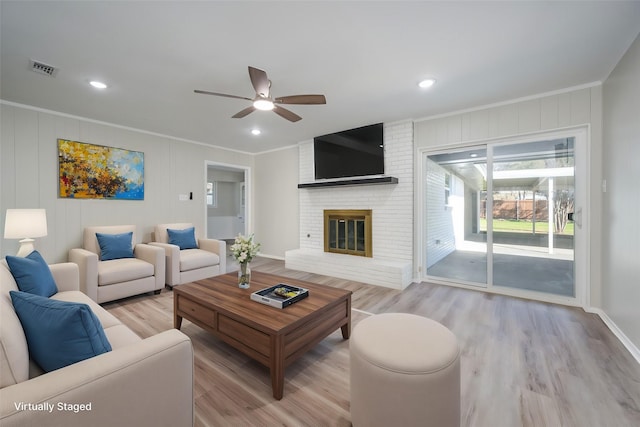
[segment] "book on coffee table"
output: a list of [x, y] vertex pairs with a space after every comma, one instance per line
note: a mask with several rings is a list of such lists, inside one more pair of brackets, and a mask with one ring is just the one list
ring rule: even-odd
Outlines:
[[283, 308], [288, 306], [309, 296], [309, 290], [302, 288], [282, 283], [257, 291], [251, 294], [251, 299], [258, 302], [278, 308]]

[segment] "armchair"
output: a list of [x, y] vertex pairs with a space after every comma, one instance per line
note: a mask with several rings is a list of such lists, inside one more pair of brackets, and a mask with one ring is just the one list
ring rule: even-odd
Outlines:
[[226, 273], [226, 243], [221, 240], [201, 238], [197, 238], [197, 248], [189, 249], [182, 249], [177, 245], [168, 243], [170, 240], [168, 230], [184, 230], [194, 226], [190, 223], [171, 223], [167, 224], [158, 224], [152, 236], [152, 241], [148, 244], [164, 249], [166, 256], [166, 271], [165, 276], [166, 284], [170, 287]]
[[[85, 227], [83, 235], [83, 248], [74, 248], [69, 251], [69, 261], [78, 264], [80, 272], [80, 290], [98, 303], [102, 303], [130, 296], [153, 291], [159, 294], [165, 283], [165, 262], [164, 251], [159, 248], [145, 244], [136, 244], [135, 226], [131, 225], [121, 226], [99, 226]], [[125, 233], [132, 232], [131, 243], [133, 250], [133, 257], [105, 260], [101, 260], [101, 248], [96, 235], [100, 233], [111, 235]]]

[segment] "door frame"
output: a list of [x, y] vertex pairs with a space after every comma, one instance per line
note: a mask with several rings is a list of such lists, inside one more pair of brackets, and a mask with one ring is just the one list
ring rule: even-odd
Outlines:
[[[590, 191], [590, 159], [591, 145], [589, 124], [560, 129], [523, 134], [430, 147], [421, 147], [417, 149], [416, 164], [416, 217], [417, 237], [415, 247], [416, 258], [415, 263], [419, 281], [428, 282], [517, 297], [572, 306], [590, 307], [590, 277], [589, 273], [590, 257], [590, 207], [588, 202]], [[450, 151], [469, 149], [483, 146], [487, 148], [487, 156], [493, 153], [492, 146], [504, 144], [514, 144], [570, 137], [575, 137], [574, 159], [575, 163], [575, 212], [581, 207], [582, 217], [582, 227], [575, 227], [574, 238], [574, 273], [575, 297], [569, 297], [519, 289], [493, 286], [489, 267], [486, 287], [435, 279], [427, 275], [424, 261], [426, 253], [424, 246], [426, 235], [425, 214], [425, 181], [424, 158], [428, 155]], [[487, 263], [492, 262], [491, 251], [487, 251]], [[492, 240], [488, 235], [487, 248]]]
[[[210, 167], [244, 173], [244, 229], [243, 234], [248, 235], [253, 228], [251, 212], [252, 214], [251, 179], [251, 168], [247, 166], [231, 164], [207, 160], [204, 161], [204, 173], [203, 186], [205, 189], [204, 193], [206, 194], [206, 189], [208, 178], [208, 169]], [[202, 201], [204, 213], [204, 224], [205, 236], [208, 236], [208, 209], [205, 196]]]

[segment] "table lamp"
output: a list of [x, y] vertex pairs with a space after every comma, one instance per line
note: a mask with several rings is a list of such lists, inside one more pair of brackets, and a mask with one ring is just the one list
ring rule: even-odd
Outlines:
[[34, 249], [33, 238], [47, 236], [47, 230], [46, 209], [7, 209], [6, 213], [4, 235], [4, 239], [20, 239], [20, 247], [16, 256], [25, 257], [31, 253]]

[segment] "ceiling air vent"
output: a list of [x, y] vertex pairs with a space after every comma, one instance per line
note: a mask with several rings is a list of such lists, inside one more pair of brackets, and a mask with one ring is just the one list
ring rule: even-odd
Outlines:
[[30, 60], [30, 69], [35, 72], [53, 77], [54, 77], [58, 70], [53, 66], [38, 61], [32, 60]]

